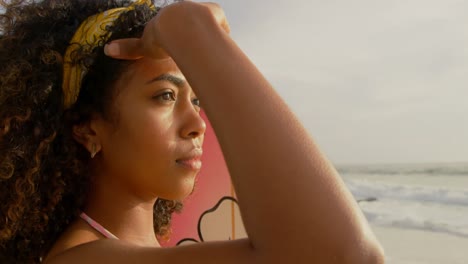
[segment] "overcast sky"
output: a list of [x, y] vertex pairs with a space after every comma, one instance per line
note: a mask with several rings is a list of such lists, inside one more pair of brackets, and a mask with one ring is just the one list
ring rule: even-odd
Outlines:
[[277, 0], [218, 0], [226, 13], [232, 29], [233, 38], [268, 78], [294, 111], [331, 160], [336, 163], [455, 162], [468, 161], [468, 15], [468, 1], [454, 0], [340, 0], [315, 1], [311, 0], [281, 1]]
[[215, 0], [224, 8], [231, 26], [233, 38], [266, 76], [291, 107], [323, 150], [334, 163], [376, 163], [453, 162], [468, 161], [468, 29], [468, 0], [308, 0], [283, 1], [277, 0]]

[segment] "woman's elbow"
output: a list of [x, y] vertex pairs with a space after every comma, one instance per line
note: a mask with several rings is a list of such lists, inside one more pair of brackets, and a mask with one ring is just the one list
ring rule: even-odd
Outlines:
[[346, 259], [348, 260], [343, 263], [356, 264], [385, 264], [385, 256], [384, 249], [378, 241], [374, 239], [370, 239], [363, 242], [349, 250]]

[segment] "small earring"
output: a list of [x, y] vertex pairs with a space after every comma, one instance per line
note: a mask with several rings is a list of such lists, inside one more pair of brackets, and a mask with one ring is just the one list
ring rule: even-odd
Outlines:
[[91, 155], [91, 159], [93, 159], [97, 153], [96, 149], [96, 145], [94, 142], [92, 145], [92, 150], [90, 154], [91, 154], [90, 157]]

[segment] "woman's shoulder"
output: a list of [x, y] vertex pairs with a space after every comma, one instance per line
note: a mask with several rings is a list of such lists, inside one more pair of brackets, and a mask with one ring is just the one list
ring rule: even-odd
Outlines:
[[137, 263], [142, 264], [169, 263], [173, 264], [198, 263], [209, 263], [232, 264], [243, 263], [247, 264], [254, 263], [273, 263], [273, 260], [262, 259], [253, 249], [249, 240], [244, 239], [225, 241], [207, 242], [188, 245], [164, 248], [154, 247], [141, 247], [121, 240], [111, 239], [99, 239], [94, 241], [83, 243], [66, 249], [55, 255], [44, 260], [43, 264], [76, 264], [80, 263], [97, 264], [105, 263], [120, 264]]
[[88, 225], [82, 221], [77, 220], [71, 224], [57, 240], [49, 251], [44, 261], [47, 263], [47, 260], [52, 259], [53, 257], [62, 253], [77, 246], [99, 240], [101, 237], [99, 233]]

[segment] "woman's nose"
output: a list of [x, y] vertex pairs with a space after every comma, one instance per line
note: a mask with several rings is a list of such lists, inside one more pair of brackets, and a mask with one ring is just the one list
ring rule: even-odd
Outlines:
[[183, 123], [181, 131], [181, 136], [184, 138], [196, 138], [204, 135], [204, 134], [206, 130], [206, 124], [201, 115], [200, 116], [200, 111], [197, 106], [191, 104], [191, 106], [186, 108], [189, 108], [184, 111]]

